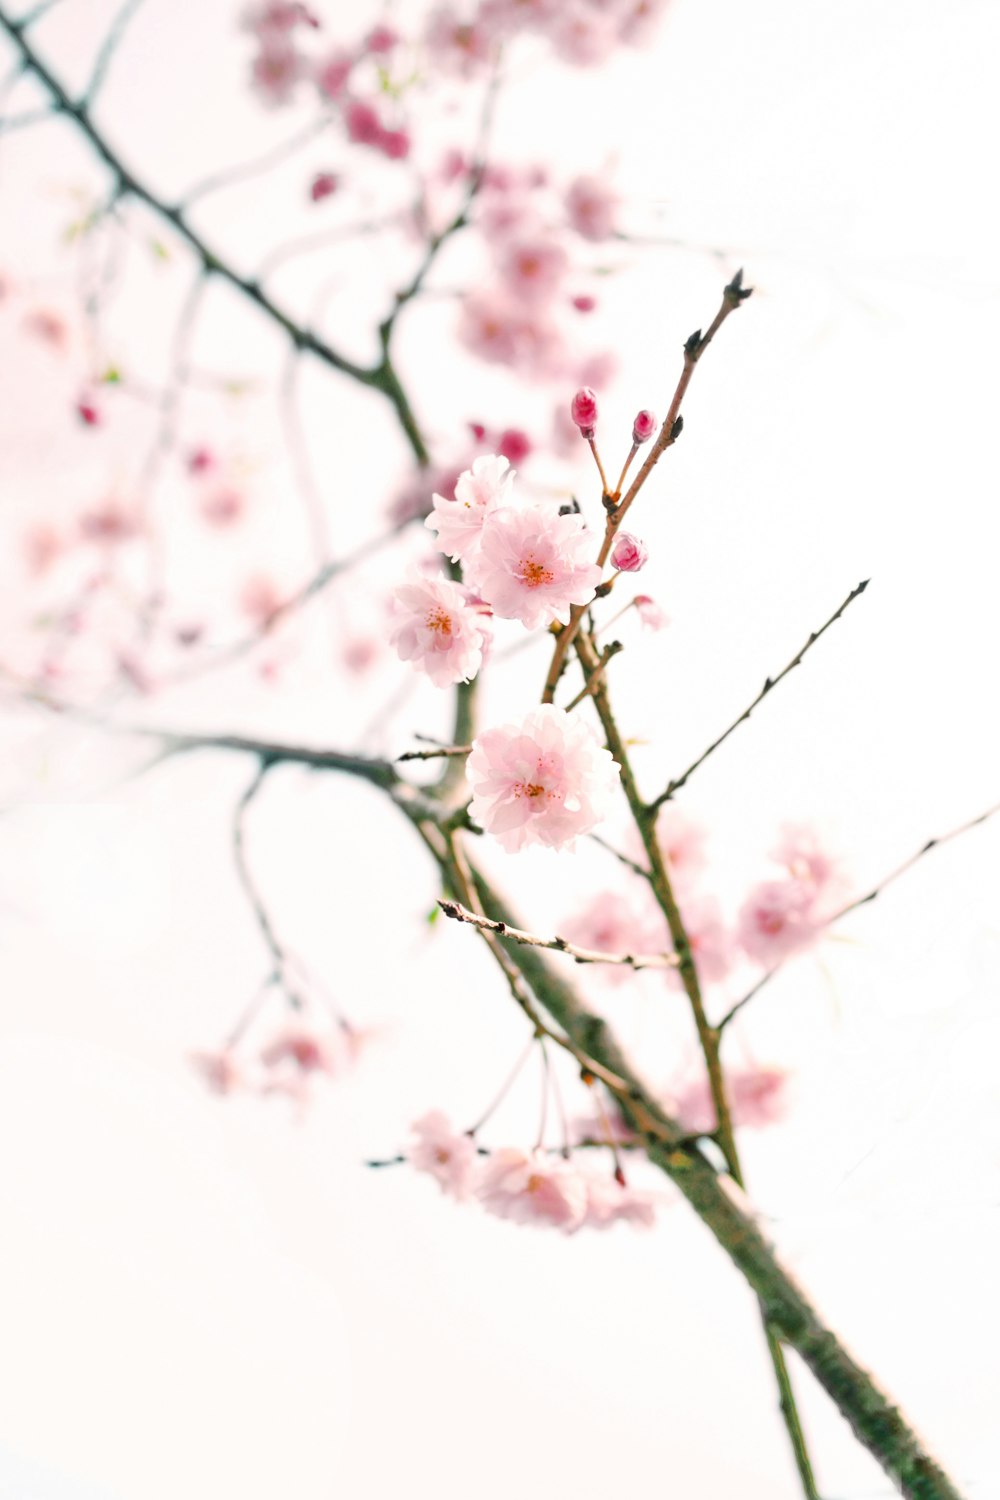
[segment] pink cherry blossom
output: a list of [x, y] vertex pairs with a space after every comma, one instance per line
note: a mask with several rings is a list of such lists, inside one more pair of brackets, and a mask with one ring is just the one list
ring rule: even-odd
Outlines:
[[571, 606], [589, 604], [601, 579], [601, 568], [586, 558], [593, 549], [593, 539], [578, 514], [562, 515], [550, 508], [530, 506], [520, 509], [502, 507], [491, 511], [482, 530], [479, 555], [474, 561], [473, 582], [500, 618], [519, 619], [529, 630], [556, 621], [568, 623]]
[[455, 561], [466, 560], [479, 553], [483, 529], [487, 516], [507, 501], [515, 474], [506, 457], [499, 455], [483, 455], [475, 460], [471, 469], [463, 471], [455, 483], [453, 500], [437, 493], [433, 495], [433, 512], [425, 521], [426, 527], [438, 533], [438, 547]]
[[224, 1096], [233, 1092], [245, 1083], [245, 1074], [242, 1066], [229, 1048], [224, 1048], [218, 1051], [197, 1051], [190, 1054], [190, 1061], [211, 1091]]
[[576, 391], [570, 403], [570, 413], [572, 420], [585, 437], [592, 436], [596, 425], [598, 410], [597, 398], [593, 390], [585, 385]]
[[616, 538], [611, 554], [612, 566], [622, 572], [637, 572], [643, 568], [649, 557], [647, 546], [637, 537], [629, 532], [620, 532]]
[[58, 313], [50, 309], [36, 308], [26, 313], [22, 325], [28, 334], [60, 352], [65, 350], [69, 341], [69, 330], [66, 320]]
[[665, 628], [670, 623], [667, 615], [651, 596], [645, 595], [637, 595], [633, 602], [643, 627], [652, 631], [657, 632]]
[[587, 1207], [584, 1222], [585, 1226], [600, 1229], [607, 1229], [617, 1222], [626, 1222], [642, 1228], [652, 1228], [655, 1222], [656, 1200], [652, 1194], [621, 1184], [612, 1178], [596, 1179], [587, 1180]]
[[35, 576], [40, 576], [47, 572], [55, 561], [65, 551], [66, 541], [62, 534], [50, 523], [38, 522], [29, 527], [25, 532], [23, 538], [23, 548], [28, 568]]
[[489, 61], [493, 52], [492, 40], [486, 29], [475, 20], [468, 21], [460, 19], [452, 6], [446, 5], [435, 10], [429, 18], [425, 35], [425, 43], [436, 67], [451, 71], [466, 77], [482, 69]]
[[618, 198], [614, 191], [602, 180], [593, 176], [583, 176], [573, 182], [566, 196], [566, 209], [572, 228], [585, 239], [596, 242], [606, 240], [614, 233]]
[[[680, 908], [699, 982], [703, 985], [714, 983], [726, 977], [733, 964], [733, 939], [722, 918], [721, 911], [713, 897], [682, 897]], [[682, 988], [683, 982], [679, 970], [668, 970], [668, 981], [674, 988]]]
[[331, 196], [336, 192], [338, 185], [338, 179], [335, 173], [327, 171], [316, 173], [311, 182], [309, 192], [312, 202], [319, 202]]
[[667, 862], [672, 880], [676, 883], [688, 885], [706, 863], [704, 830], [671, 802], [661, 810], [657, 824], [657, 835], [661, 849]]
[[302, 1023], [287, 1027], [259, 1050], [258, 1059], [262, 1070], [258, 1085], [261, 1093], [267, 1095], [284, 1094], [303, 1106], [308, 1102], [313, 1081], [319, 1074], [328, 1078], [336, 1076], [350, 1059], [339, 1036], [318, 1032]]
[[839, 884], [839, 874], [836, 861], [822, 846], [815, 830], [791, 824], [783, 829], [780, 844], [771, 852], [771, 858], [786, 869], [796, 879], [812, 886], [817, 894], [832, 883]]
[[584, 1180], [561, 1159], [549, 1160], [538, 1153], [527, 1154], [515, 1148], [504, 1148], [491, 1154], [477, 1184], [476, 1195], [487, 1212], [523, 1224], [540, 1224], [558, 1228], [567, 1234], [575, 1231], [583, 1222], [588, 1206], [588, 1191]]
[[343, 93], [353, 67], [354, 60], [349, 54], [338, 51], [321, 60], [315, 68], [313, 76], [318, 91], [325, 99], [332, 100], [337, 99]]
[[590, 831], [607, 814], [618, 780], [618, 768], [587, 722], [550, 705], [541, 705], [520, 721], [484, 732], [475, 740], [467, 762], [467, 775], [473, 791], [470, 815], [510, 853], [536, 842], [554, 848], [571, 848], [576, 836]]
[[383, 128], [376, 111], [371, 105], [359, 100], [352, 100], [345, 110], [344, 116], [345, 126], [349, 140], [356, 143], [373, 145], [378, 143]]
[[567, 8], [549, 29], [550, 39], [557, 54], [566, 61], [578, 66], [592, 66], [605, 60], [614, 49], [619, 40], [618, 31], [614, 18], [589, 8]]
[[270, 107], [277, 107], [290, 102], [304, 76], [304, 59], [295, 47], [282, 36], [269, 33], [264, 37], [264, 44], [253, 61], [251, 74], [253, 86], [261, 100]]
[[216, 467], [218, 461], [213, 451], [207, 445], [202, 445], [189, 452], [186, 461], [188, 472], [194, 475], [203, 475]]
[[115, 545], [131, 540], [138, 533], [138, 522], [134, 513], [117, 499], [109, 498], [83, 513], [80, 522], [80, 531], [84, 541]]
[[443, 687], [473, 678], [481, 667], [488, 629], [482, 614], [468, 604], [466, 591], [458, 584], [446, 579], [418, 579], [397, 589], [394, 600], [397, 622], [390, 641], [402, 660], [411, 662], [428, 675], [436, 686]]
[[525, 306], [500, 288], [472, 293], [464, 299], [458, 333], [461, 342], [481, 359], [509, 366], [534, 379], [558, 374], [566, 361], [562, 334], [545, 309], [536, 304]]
[[460, 1200], [467, 1199], [471, 1194], [478, 1161], [477, 1149], [473, 1138], [468, 1134], [456, 1132], [445, 1114], [440, 1111], [431, 1111], [413, 1124], [412, 1129], [416, 1139], [405, 1151], [406, 1160], [417, 1170], [429, 1173], [438, 1183], [444, 1193]]
[[266, 574], [254, 574], [244, 582], [239, 595], [239, 605], [241, 612], [252, 620], [256, 626], [263, 629], [267, 627], [284, 602], [283, 596], [274, 580]]
[[526, 433], [519, 429], [513, 428], [503, 429], [498, 438], [496, 445], [498, 453], [507, 459], [513, 465], [523, 463], [531, 454], [533, 445], [531, 440]]
[[384, 55], [389, 53], [398, 45], [399, 37], [395, 31], [386, 25], [382, 24], [375, 27], [367, 36], [364, 43], [364, 47], [367, 52], [374, 55]]
[[545, 302], [556, 293], [568, 267], [568, 256], [562, 246], [552, 239], [531, 238], [515, 240], [503, 248], [499, 263], [501, 276], [505, 284], [519, 300], [531, 302]]
[[[787, 1072], [779, 1068], [753, 1066], [726, 1070], [725, 1080], [733, 1125], [760, 1128], [780, 1120], [786, 1109]], [[716, 1117], [708, 1080], [703, 1071], [682, 1088], [671, 1100], [673, 1110], [683, 1127], [690, 1132], [708, 1133], [716, 1129]]]
[[750, 957], [765, 965], [773, 965], [815, 941], [821, 928], [814, 911], [816, 891], [811, 885], [793, 878], [780, 881], [765, 882], [754, 888], [741, 908], [738, 917], [738, 936], [741, 944]]
[[221, 485], [208, 489], [200, 498], [198, 507], [201, 515], [207, 524], [221, 529], [231, 526], [241, 519], [246, 509], [245, 497], [241, 491], [230, 485]]
[[[672, 945], [664, 918], [650, 895], [638, 886], [627, 892], [605, 890], [597, 894], [581, 908], [563, 920], [559, 928], [560, 936], [579, 946], [611, 954], [651, 954], [672, 952]], [[616, 987], [634, 980], [634, 970], [627, 966], [598, 965], [586, 971]]]

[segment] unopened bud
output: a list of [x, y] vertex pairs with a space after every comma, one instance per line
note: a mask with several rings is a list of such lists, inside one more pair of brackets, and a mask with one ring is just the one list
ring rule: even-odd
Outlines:
[[648, 560], [648, 550], [643, 542], [631, 533], [619, 532], [611, 552], [611, 562], [616, 569], [626, 572], [638, 572]]
[[634, 420], [632, 438], [634, 444], [639, 445], [643, 444], [651, 438], [657, 426], [655, 415], [647, 409], [643, 409], [638, 412]]
[[594, 391], [589, 387], [581, 387], [575, 394], [572, 400], [570, 410], [572, 419], [585, 438], [589, 439], [593, 437], [596, 424], [598, 407]]

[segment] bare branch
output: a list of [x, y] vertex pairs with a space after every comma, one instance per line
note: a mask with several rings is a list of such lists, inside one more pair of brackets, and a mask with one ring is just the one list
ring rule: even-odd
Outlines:
[[409, 751], [395, 757], [395, 763], [400, 763], [410, 761], [424, 761], [444, 757], [462, 757], [470, 753], [472, 745], [453, 745], [451, 746], [443, 746], [417, 751]]
[[650, 955], [614, 954], [580, 947], [558, 936], [547, 939], [469, 910], [456, 901], [439, 900], [438, 907], [450, 918], [508, 938], [521, 945], [547, 949], [564, 953], [580, 964], [598, 964], [629, 967], [638, 972], [645, 969], [676, 970], [680, 964], [676, 954], [656, 954]]
[[664, 791], [648, 805], [649, 814], [653, 814], [683, 786], [691, 776], [725, 741], [742, 723], [749, 719], [753, 711], [784, 677], [799, 665], [809, 650], [834, 623], [839, 619], [854, 600], [865, 591], [870, 580], [863, 580], [849, 594], [834, 613], [817, 631], [812, 633], [797, 654], [774, 678], [768, 677], [762, 689], [751, 703], [705, 751], [677, 778], [670, 781]]
[[125, 0], [109, 28], [96, 59], [90, 78], [80, 100], [81, 108], [87, 109], [91, 107], [102, 85], [129, 23], [145, 0]]

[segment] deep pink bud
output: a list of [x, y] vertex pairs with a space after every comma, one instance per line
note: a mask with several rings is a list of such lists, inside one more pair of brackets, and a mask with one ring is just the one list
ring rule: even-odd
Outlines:
[[474, 439], [478, 443], [482, 443], [486, 436], [486, 428], [482, 423], [476, 422], [469, 422], [468, 425]]
[[94, 427], [100, 426], [103, 420], [101, 411], [94, 400], [86, 395], [78, 400], [76, 407], [77, 415], [84, 425]]
[[611, 553], [611, 561], [613, 566], [620, 571], [637, 572], [644, 566], [648, 559], [648, 550], [643, 542], [632, 534], [622, 531], [617, 537]]
[[634, 419], [632, 439], [636, 445], [641, 445], [651, 438], [657, 426], [655, 415], [647, 409], [641, 409]]
[[511, 465], [518, 465], [526, 459], [532, 450], [532, 445], [528, 435], [518, 429], [506, 429], [501, 433], [497, 446], [497, 451], [501, 456], [506, 457]]
[[570, 410], [572, 419], [586, 439], [592, 438], [595, 429], [598, 409], [596, 396], [592, 388], [584, 386], [577, 391], [572, 400]]
[[596, 308], [597, 302], [594, 296], [587, 294], [580, 294], [572, 297], [571, 301], [574, 308], [581, 313], [590, 313]]
[[310, 186], [310, 196], [313, 202], [319, 202], [335, 193], [339, 184], [337, 176], [333, 173], [328, 171], [316, 173]]
[[411, 140], [409, 134], [404, 130], [398, 129], [382, 130], [375, 143], [390, 160], [402, 160], [408, 156], [411, 148]]

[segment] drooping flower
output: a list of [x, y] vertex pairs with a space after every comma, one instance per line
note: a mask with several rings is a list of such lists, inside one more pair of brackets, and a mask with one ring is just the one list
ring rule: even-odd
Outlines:
[[505, 285], [520, 299], [532, 302], [544, 302], [556, 293], [568, 267], [568, 255], [558, 242], [535, 237], [516, 240], [504, 247], [500, 257], [500, 272]]
[[650, 595], [637, 595], [633, 602], [643, 627], [657, 633], [669, 624], [668, 616]]
[[607, 184], [595, 177], [585, 176], [575, 180], [567, 193], [566, 206], [570, 223], [574, 230], [584, 238], [594, 242], [608, 239], [614, 231], [618, 197]]
[[817, 919], [814, 909], [816, 891], [811, 885], [795, 878], [765, 882], [754, 888], [741, 908], [738, 917], [738, 934], [740, 942], [749, 956], [766, 965], [774, 964], [816, 940], [822, 925]]
[[521, 721], [483, 732], [475, 741], [467, 762], [467, 773], [473, 792], [471, 816], [510, 853], [535, 842], [554, 848], [571, 847], [576, 836], [590, 831], [606, 815], [618, 780], [618, 771], [611, 756], [585, 721], [572, 717], [551, 705], [540, 705]]
[[585, 557], [593, 543], [580, 515], [565, 515], [536, 505], [521, 509], [503, 508], [492, 511], [483, 529], [478, 557], [474, 561], [472, 580], [499, 617], [519, 620], [531, 630], [555, 621], [568, 623], [571, 606], [589, 604], [601, 579], [601, 568]]
[[783, 828], [781, 841], [771, 853], [771, 858], [786, 869], [796, 879], [812, 886], [817, 894], [831, 883], [838, 882], [839, 873], [835, 859], [823, 848], [815, 829], [791, 825]]
[[548, 1160], [538, 1153], [527, 1154], [515, 1148], [504, 1148], [492, 1153], [476, 1187], [476, 1196], [488, 1212], [521, 1224], [545, 1224], [571, 1234], [581, 1225], [587, 1212], [588, 1194], [586, 1182], [561, 1159]]
[[652, 1228], [655, 1222], [655, 1200], [653, 1195], [620, 1183], [612, 1178], [606, 1179], [593, 1178], [587, 1181], [587, 1206], [584, 1223], [588, 1228], [607, 1229], [617, 1222], [627, 1222], [643, 1228]]
[[431, 1111], [413, 1124], [412, 1130], [416, 1138], [404, 1153], [407, 1161], [417, 1170], [429, 1173], [438, 1183], [444, 1193], [460, 1200], [470, 1197], [478, 1161], [475, 1141], [468, 1134], [456, 1132], [443, 1111]]
[[[610, 954], [647, 955], [672, 952], [672, 945], [664, 918], [648, 893], [638, 886], [632, 891], [600, 891], [582, 908], [563, 920], [559, 928], [560, 935], [578, 946]], [[633, 979], [635, 970], [627, 965], [595, 965], [590, 971], [611, 985], [618, 986]]]
[[469, 604], [466, 591], [458, 584], [446, 579], [420, 578], [398, 588], [393, 599], [397, 622], [390, 641], [402, 660], [413, 662], [417, 668], [426, 672], [436, 686], [443, 687], [473, 678], [481, 667], [488, 630], [483, 615]]
[[648, 547], [634, 534], [622, 531], [616, 538], [611, 554], [611, 564], [617, 569], [624, 572], [639, 572], [648, 560]]
[[432, 514], [425, 521], [426, 527], [438, 533], [438, 547], [455, 561], [469, 559], [479, 551], [483, 527], [488, 515], [507, 500], [515, 473], [504, 456], [484, 455], [475, 460], [471, 470], [463, 471], [454, 487], [454, 499], [450, 500], [440, 494], [434, 493]]

